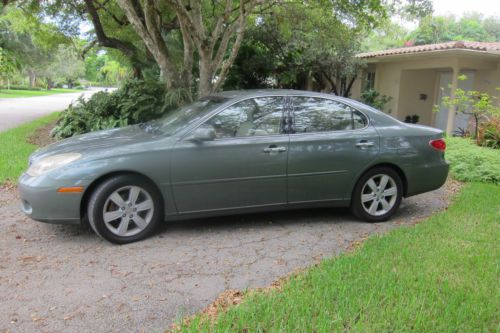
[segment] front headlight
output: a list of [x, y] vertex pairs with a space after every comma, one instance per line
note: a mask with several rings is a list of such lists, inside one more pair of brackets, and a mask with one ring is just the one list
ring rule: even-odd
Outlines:
[[33, 177], [39, 176], [43, 174], [51, 171], [81, 158], [82, 155], [78, 153], [65, 153], [63, 154], [59, 154], [43, 158], [34, 162], [27, 170], [27, 174]]

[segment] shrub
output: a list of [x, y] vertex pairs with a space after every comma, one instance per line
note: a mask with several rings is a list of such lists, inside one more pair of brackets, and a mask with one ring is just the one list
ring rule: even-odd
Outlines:
[[[373, 89], [371, 89], [364, 91], [361, 95], [361, 101], [366, 104], [371, 106], [379, 110], [384, 111], [384, 108], [387, 103], [393, 98], [391, 97], [386, 95], [382, 95], [377, 91]], [[392, 111], [390, 110], [387, 112], [389, 113]]]
[[446, 158], [450, 163], [450, 171], [454, 178], [461, 181], [476, 181], [492, 183], [496, 184], [500, 183], [500, 155], [498, 151], [490, 148], [476, 146], [473, 141], [466, 138], [448, 137], [446, 141], [448, 146], [446, 153]]
[[[467, 91], [460, 88], [457, 88], [451, 96], [444, 96], [441, 103], [448, 108], [453, 107], [458, 112], [468, 115], [472, 115], [475, 121], [473, 134], [475, 139], [477, 140], [477, 144], [481, 145], [479, 141], [479, 131], [483, 123], [488, 121], [492, 117], [500, 117], [500, 107], [495, 102], [497, 101], [497, 97], [483, 92], [473, 90]], [[434, 106], [434, 111], [439, 112], [440, 108], [438, 104]], [[462, 75], [457, 79], [461, 80], [465, 80], [468, 78], [464, 75]], [[500, 87], [495, 89], [500, 91]]]
[[169, 100], [166, 104], [166, 92], [162, 83], [151, 81], [131, 80], [126, 83], [119, 89], [113, 93], [103, 92], [96, 93], [87, 101], [80, 97], [77, 105], [70, 105], [66, 111], [61, 113], [61, 116], [52, 134], [58, 138], [64, 138], [79, 134], [105, 129], [125, 126], [139, 123], [151, 120], [159, 117], [167, 111], [176, 101]]
[[479, 128], [478, 133], [477, 143], [482, 146], [489, 147], [495, 149], [500, 149], [500, 117], [491, 117], [488, 121], [481, 124]]

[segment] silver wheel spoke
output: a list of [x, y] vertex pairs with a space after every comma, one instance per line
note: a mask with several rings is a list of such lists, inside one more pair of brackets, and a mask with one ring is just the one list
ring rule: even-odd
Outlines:
[[377, 186], [374, 181], [373, 178], [371, 179], [367, 182], [367, 184], [373, 192], [376, 192], [377, 190]]
[[112, 201], [117, 205], [120, 207], [121, 207], [125, 206], [125, 202], [121, 196], [116, 191], [108, 198]]
[[381, 179], [379, 188], [382, 190], [384, 190], [386, 187], [389, 180], [389, 177], [387, 175], [383, 175]]
[[380, 202], [382, 205], [384, 212], [384, 213], [388, 211], [390, 209], [390, 205], [388, 201], [384, 198], [383, 197], [380, 201]]
[[118, 210], [114, 211], [104, 213], [104, 222], [108, 223], [109, 222], [113, 221], [121, 217], [122, 217], [123, 213], [122, 211]]
[[131, 188], [129, 192], [129, 197], [128, 202], [132, 204], [135, 204], [140, 193], [140, 189], [139, 188], [134, 186], [134, 187]]
[[397, 191], [395, 187], [391, 187], [393, 188], [386, 189], [383, 193], [383, 196], [392, 196], [397, 194]]
[[118, 235], [123, 236], [125, 235], [128, 229], [129, 223], [129, 218], [127, 217], [123, 217], [125, 218], [122, 218], [117, 230]]
[[137, 215], [135, 215], [132, 219], [139, 228], [142, 229], [146, 228], [148, 224], [143, 218]]
[[362, 197], [362, 202], [365, 203], [375, 199], [375, 197], [374, 193], [369, 193], [371, 194], [363, 194]]
[[373, 200], [372, 204], [370, 205], [369, 212], [370, 214], [375, 215], [377, 211], [378, 206], [378, 202], [377, 200]]
[[148, 210], [152, 208], [153, 208], [153, 204], [152, 200], [146, 200], [136, 205], [136, 208], [138, 212]]

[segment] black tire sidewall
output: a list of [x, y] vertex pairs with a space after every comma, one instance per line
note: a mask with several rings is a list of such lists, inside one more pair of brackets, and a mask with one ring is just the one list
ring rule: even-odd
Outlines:
[[[163, 206], [160, 193], [156, 187], [149, 181], [141, 177], [133, 175], [120, 175], [109, 179], [97, 187], [91, 196], [87, 210], [90, 223], [95, 232], [104, 239], [117, 244], [124, 244], [138, 241], [147, 238], [154, 230], [163, 218]], [[118, 189], [127, 186], [137, 186], [142, 188], [149, 193], [153, 201], [154, 207], [153, 216], [148, 226], [138, 234], [127, 237], [119, 236], [111, 232], [106, 226], [102, 214], [105, 202], [112, 193]]]
[[[399, 207], [403, 194], [403, 184], [401, 178], [397, 172], [391, 168], [385, 167], [376, 167], [369, 170], [361, 176], [356, 185], [351, 198], [351, 210], [354, 215], [360, 219], [369, 222], [381, 222], [386, 221], [392, 217]], [[377, 174], [384, 174], [390, 176], [395, 181], [397, 188], [397, 197], [394, 205], [386, 214], [378, 216], [374, 216], [365, 211], [362, 205], [361, 198], [361, 192], [368, 179]]]

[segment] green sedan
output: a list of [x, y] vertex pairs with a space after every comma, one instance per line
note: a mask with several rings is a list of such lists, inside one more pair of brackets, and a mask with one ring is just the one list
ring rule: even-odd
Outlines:
[[78, 224], [87, 220], [98, 235], [114, 243], [128, 243], [147, 238], [161, 222], [220, 215], [300, 208], [347, 206], [361, 221], [378, 222], [388, 220], [399, 207], [402, 198], [433, 190], [442, 186], [448, 175], [448, 165], [444, 158], [445, 144], [442, 130], [403, 123], [377, 110], [353, 100], [321, 93], [287, 90], [257, 90], [253, 91], [229, 91], [202, 98], [157, 120], [124, 128], [101, 131], [73, 137], [38, 150], [30, 157], [28, 170], [19, 178], [22, 211], [34, 220], [53, 223]]

